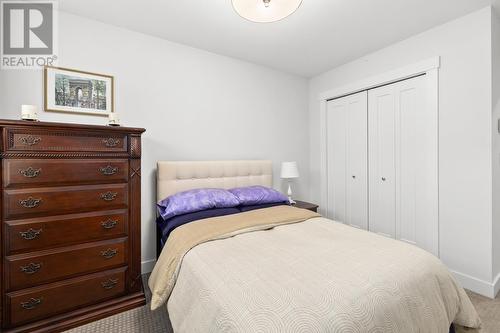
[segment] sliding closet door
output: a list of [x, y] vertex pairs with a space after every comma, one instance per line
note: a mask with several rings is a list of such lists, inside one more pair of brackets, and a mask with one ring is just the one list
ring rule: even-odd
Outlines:
[[438, 252], [438, 205], [437, 122], [438, 116], [428, 104], [428, 94], [425, 75], [369, 91], [369, 177], [370, 181], [369, 208], [370, 230], [388, 236], [417, 245], [435, 254]]
[[367, 137], [368, 133], [367, 114], [367, 91], [347, 97], [349, 105], [347, 112], [347, 136], [348, 140], [347, 151], [347, 184], [346, 195], [347, 201], [346, 206], [347, 217], [346, 222], [352, 226], [368, 230], [368, 146]]
[[396, 145], [395, 134], [398, 114], [396, 110], [395, 95], [395, 86], [390, 85], [375, 89], [370, 90], [368, 94], [368, 102], [369, 146], [368, 150], [369, 154], [369, 230], [390, 237], [395, 237], [396, 233], [396, 214], [395, 210], [396, 200], [396, 168], [395, 163]]
[[328, 216], [335, 220], [349, 224], [355, 227], [368, 229], [367, 150], [367, 91], [329, 101], [327, 110], [328, 170]]

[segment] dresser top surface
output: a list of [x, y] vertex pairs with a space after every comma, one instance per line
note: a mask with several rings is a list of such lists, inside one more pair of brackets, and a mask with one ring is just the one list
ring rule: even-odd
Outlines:
[[46, 122], [35, 121], [13, 120], [0, 119], [0, 127], [25, 127], [29, 128], [31, 127], [53, 129], [63, 128], [66, 129], [71, 128], [78, 129], [82, 129], [106, 131], [117, 132], [138, 133], [142, 133], [146, 131], [144, 128], [139, 128], [116, 126], [92, 125], [82, 124], [68, 123]]

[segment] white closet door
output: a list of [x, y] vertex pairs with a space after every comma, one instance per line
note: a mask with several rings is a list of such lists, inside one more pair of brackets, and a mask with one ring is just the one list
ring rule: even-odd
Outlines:
[[327, 116], [328, 156], [328, 216], [338, 221], [346, 223], [358, 228], [368, 229], [368, 218], [367, 143], [367, 91], [333, 100], [328, 102]]
[[395, 135], [397, 116], [394, 94], [394, 85], [389, 85], [368, 91], [368, 99], [369, 149], [369, 226], [370, 231], [394, 238], [396, 233], [396, 215], [395, 211], [396, 199], [396, 169], [395, 162], [396, 146]]
[[340, 222], [346, 222], [346, 174], [347, 170], [346, 155], [346, 148], [347, 140], [346, 133], [347, 109], [348, 105], [344, 99], [339, 100], [328, 101], [326, 118], [327, 122], [327, 177], [328, 182], [327, 193], [328, 198], [327, 215], [330, 218]]
[[369, 176], [370, 180], [369, 207], [370, 230], [402, 240], [419, 246], [437, 255], [438, 251], [438, 169], [437, 156], [438, 152], [437, 125], [438, 116], [428, 104], [428, 94], [425, 75], [369, 91]]

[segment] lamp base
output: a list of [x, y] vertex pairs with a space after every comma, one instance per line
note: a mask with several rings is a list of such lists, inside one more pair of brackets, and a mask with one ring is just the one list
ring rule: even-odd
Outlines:
[[291, 182], [289, 180], [288, 182], [288, 191], [287, 191], [289, 203], [292, 205], [296, 204], [296, 203], [292, 198]]

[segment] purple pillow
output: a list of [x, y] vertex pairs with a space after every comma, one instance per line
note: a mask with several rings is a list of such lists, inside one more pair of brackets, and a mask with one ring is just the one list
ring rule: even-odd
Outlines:
[[239, 201], [233, 194], [226, 190], [222, 189], [195, 189], [174, 194], [159, 202], [158, 205], [159, 212], [163, 219], [166, 220], [174, 216], [210, 209], [215, 208], [227, 208], [239, 206]]
[[275, 203], [279, 203], [288, 202], [288, 198], [281, 193], [273, 189], [262, 186], [251, 186], [247, 187], [243, 187], [231, 189], [228, 191], [236, 196], [239, 201], [240, 205], [245, 206], [266, 204]]

